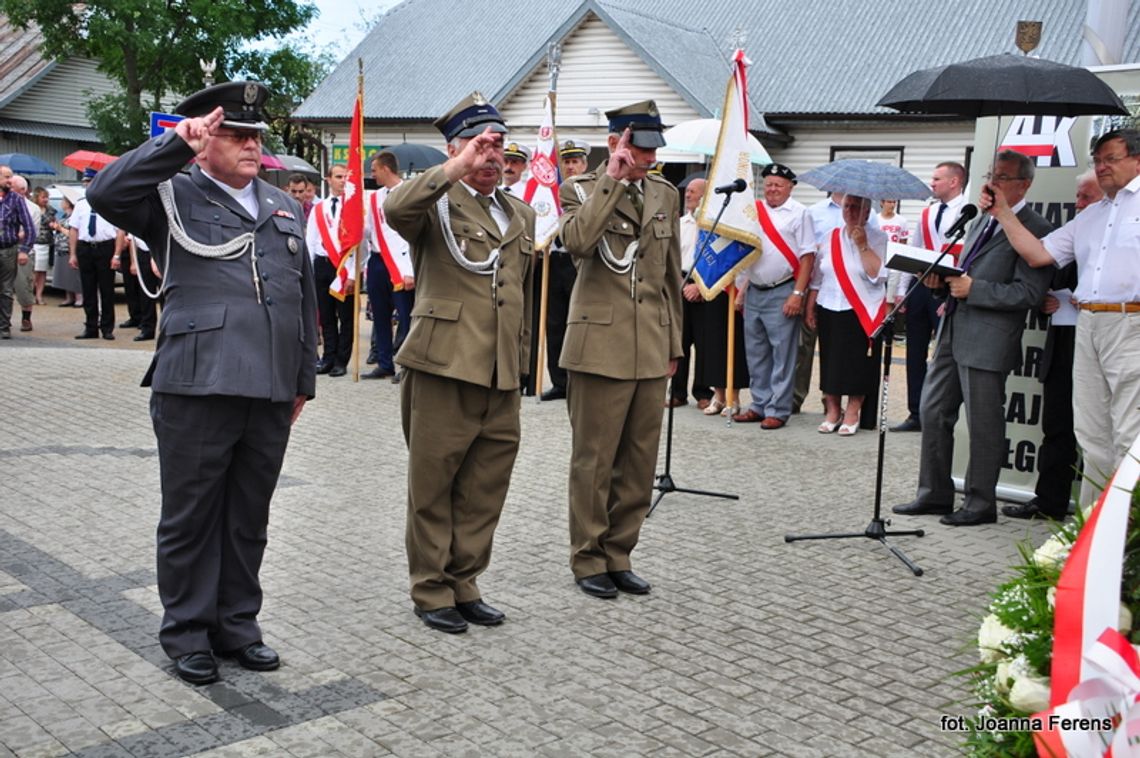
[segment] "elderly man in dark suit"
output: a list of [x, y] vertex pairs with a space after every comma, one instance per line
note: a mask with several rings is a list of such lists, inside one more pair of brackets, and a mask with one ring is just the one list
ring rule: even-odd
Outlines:
[[475, 92], [434, 123], [448, 141], [449, 160], [396, 187], [382, 206], [392, 228], [410, 243], [417, 290], [410, 331], [395, 360], [406, 370], [401, 385], [402, 424], [409, 452], [406, 540], [414, 612], [431, 628], [448, 633], [465, 633], [469, 623], [488, 626], [501, 624], [506, 615], [484, 602], [476, 580], [489, 565], [494, 534], [504, 502], [520, 440], [520, 368], [527, 364], [530, 342], [531, 286], [534, 257], [535, 212], [528, 205], [497, 188], [502, 174], [504, 123], [496, 108]]
[[[315, 390], [316, 312], [312, 265], [305, 247], [301, 207], [289, 195], [257, 178], [267, 89], [255, 82], [231, 82], [201, 90], [177, 105], [176, 112], [187, 117], [177, 127], [127, 153], [98, 176], [86, 193], [93, 208], [117, 226], [147, 241], [162, 272], [165, 302], [155, 356], [142, 384], [152, 387], [151, 412], [158, 447], [162, 492], [157, 555], [158, 590], [165, 610], [159, 641], [184, 680], [201, 685], [219, 678], [214, 653], [234, 657], [244, 669], [269, 670], [279, 667], [279, 655], [264, 643], [257, 618], [263, 600], [258, 573], [266, 544], [269, 509], [293, 422]], [[193, 158], [198, 160], [188, 174], [178, 173]]]
[[[1038, 306], [1050, 282], [1050, 273], [1032, 268], [1017, 255], [994, 217], [987, 217], [974, 224], [964, 244], [965, 253], [958, 263], [965, 273], [945, 280], [950, 296], [936, 349], [928, 372], [921, 399], [922, 438], [919, 483], [914, 501], [893, 507], [896, 514], [942, 514], [941, 524], [960, 526], [996, 522], [996, 487], [1005, 449], [1004, 391], [1007, 374], [1021, 363], [1021, 337], [1028, 309]], [[989, 182], [1001, 193], [1022, 224], [1040, 238], [1053, 227], [1023, 201], [1035, 175], [1032, 160], [1011, 150], [998, 155]], [[970, 457], [965, 479], [965, 500], [962, 509], [952, 510], [955, 497], [951, 476], [954, 425], [963, 404], [968, 417]], [[942, 288], [942, 279], [932, 274], [924, 283], [933, 288]]]

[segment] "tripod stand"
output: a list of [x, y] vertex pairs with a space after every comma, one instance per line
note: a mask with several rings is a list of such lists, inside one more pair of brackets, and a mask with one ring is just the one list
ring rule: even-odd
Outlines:
[[[677, 487], [671, 475], [671, 461], [674, 420], [674, 407], [670, 402], [667, 415], [666, 456], [664, 472], [656, 477], [655, 489], [657, 493], [645, 518], [649, 518], [666, 494], [677, 492], [724, 499], [739, 500], [739, 495]], [[707, 252], [713, 235], [722, 215], [729, 205], [733, 193], [743, 191], [746, 187], [745, 181], [739, 179], [731, 185], [716, 189], [716, 192], [725, 194], [724, 201], [716, 216], [702, 247], [700, 255], [694, 256], [694, 265]], [[684, 382], [687, 386], [687, 376]]]
[[[894, 306], [871, 336], [872, 340], [885, 337], [882, 357], [883, 361], [882, 384], [879, 405], [879, 424], [875, 498], [872, 520], [862, 533], [831, 533], [807, 535], [785, 535], [785, 543], [803, 540], [818, 540], [862, 538], [877, 540], [893, 554], [917, 576], [923, 576], [923, 569], [911, 561], [905, 553], [887, 541], [887, 536], [924, 536], [924, 530], [887, 531], [886, 527], [890, 525], [890, 521], [882, 518], [881, 510], [883, 473], [887, 424], [886, 418], [894, 329], [895, 315], [908, 299], [913, 287]], [[965, 234], [965, 223], [947, 242], [938, 257], [918, 277], [915, 286], [923, 286], [921, 281], [936, 268], [949, 251]], [[975, 207], [969, 218], [978, 213]]]

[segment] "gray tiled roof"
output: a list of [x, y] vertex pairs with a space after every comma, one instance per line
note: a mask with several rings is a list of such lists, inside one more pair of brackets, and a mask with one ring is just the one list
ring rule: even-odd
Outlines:
[[[888, 3], [863, 0], [729, 0], [701, 3], [690, 0], [408, 0], [386, 14], [378, 25], [293, 114], [300, 118], [344, 121], [351, 117], [357, 55], [363, 58], [368, 91], [364, 110], [369, 119], [430, 120], [475, 88], [499, 102], [542, 61], [549, 38], [564, 35], [584, 12], [594, 11], [703, 115], [720, 110], [731, 39], [739, 27], [746, 36], [744, 47], [754, 64], [749, 70], [750, 98], [757, 111], [769, 114], [869, 114], [888, 111], [873, 106], [892, 84], [913, 70], [1000, 52], [1012, 52], [1016, 20], [1043, 20], [1043, 41], [1035, 54], [1063, 63], [1078, 64], [1080, 34], [1085, 12], [1084, 0], [892, 0]], [[1140, 62], [1140, 3], [1132, 2], [1125, 45], [1125, 62]], [[526, 24], [510, 28], [503, 19], [525, 18]]]
[[39, 48], [43, 38], [39, 28], [33, 25], [26, 30], [21, 30], [10, 23], [6, 17], [0, 15], [0, 107], [6, 106], [52, 69], [56, 64], [42, 55]]

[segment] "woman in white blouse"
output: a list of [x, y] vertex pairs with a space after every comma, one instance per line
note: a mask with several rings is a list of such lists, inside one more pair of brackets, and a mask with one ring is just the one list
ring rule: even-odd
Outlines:
[[[846, 194], [842, 205], [843, 225], [825, 238], [817, 256], [806, 309], [807, 325], [818, 329], [820, 349], [820, 389], [824, 393], [825, 419], [818, 429], [821, 434], [838, 431], [841, 436], [852, 436], [858, 431], [860, 416], [865, 396], [875, 394], [878, 384], [878, 364], [881, 353], [881, 341], [869, 339], [886, 313], [886, 273], [883, 266], [888, 237], [873, 223], [869, 223], [871, 199]], [[841, 402], [844, 395], [848, 397], [846, 407]]]

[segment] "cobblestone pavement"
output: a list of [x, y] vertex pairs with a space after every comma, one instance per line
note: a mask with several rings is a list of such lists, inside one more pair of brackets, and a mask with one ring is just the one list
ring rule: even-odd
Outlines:
[[[849, 440], [815, 433], [819, 414], [803, 414], [778, 433], [706, 418], [690, 406], [677, 411], [673, 472], [678, 485], [739, 493], [739, 502], [671, 493], [644, 527], [634, 566], [655, 585], [651, 595], [599, 602], [577, 591], [568, 568], [566, 485], [570, 434], [564, 404], [523, 401], [523, 441], [490, 568], [481, 581], [486, 599], [510, 616], [504, 626], [451, 636], [427, 630], [411, 613], [403, 548], [405, 451], [399, 428], [398, 386], [324, 377], [295, 429], [272, 512], [262, 628], [285, 662], [279, 671], [257, 675], [223, 662], [223, 682], [196, 689], [176, 679], [156, 642], [159, 609], [152, 562], [158, 505], [157, 458], [147, 410], [148, 391], [137, 387], [150, 353], [122, 344], [77, 347], [37, 326], [36, 338], [0, 344], [3, 494], [0, 498], [0, 755], [167, 756], [190, 754], [292, 756], [954, 755], [958, 737], [939, 732], [940, 714], [966, 712], [962, 684], [952, 674], [977, 660], [971, 640], [987, 598], [1027, 535], [1040, 542], [1048, 527], [1000, 519], [996, 526], [953, 530], [930, 518], [896, 519], [895, 528], [926, 527], [926, 537], [894, 539], [927, 572], [919, 579], [873, 540], [783, 543], [785, 532], [863, 530], [872, 514], [876, 436], [864, 432]], [[915, 484], [918, 435], [889, 435], [884, 505], [909, 500]]]

